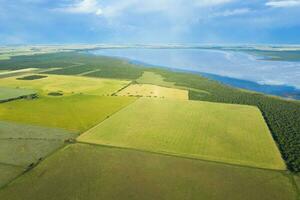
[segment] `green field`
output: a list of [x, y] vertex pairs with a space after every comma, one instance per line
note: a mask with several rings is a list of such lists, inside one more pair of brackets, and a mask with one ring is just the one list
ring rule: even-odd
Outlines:
[[36, 91], [27, 89], [11, 88], [4, 87], [0, 87], [0, 102], [2, 102], [7, 101], [24, 97], [36, 94]]
[[70, 131], [81, 132], [86, 130], [102, 121], [115, 112], [134, 101], [136, 98], [122, 97], [113, 97], [86, 95], [71, 95], [73, 96], [59, 97], [43, 97], [33, 100], [12, 101], [4, 104], [0, 104], [0, 120], [24, 123], [49, 127], [63, 128]]
[[0, 188], [21, 174], [27, 169], [29, 165], [33, 163], [37, 163], [40, 158], [44, 159], [48, 155], [55, 151], [59, 148], [65, 145], [64, 139], [74, 138], [78, 135], [59, 129], [55, 129], [14, 123], [0, 121]]
[[136, 81], [141, 84], [151, 84], [160, 86], [171, 87], [175, 87], [175, 83], [173, 82], [166, 82], [162, 76], [153, 72], [147, 71], [145, 71], [142, 76], [137, 79]]
[[235, 200], [296, 200], [296, 193], [294, 185], [290, 182], [289, 175], [280, 172], [231, 166], [197, 160], [186, 159], [163, 155], [121, 149], [109, 148], [90, 145], [75, 144], [67, 147], [53, 155], [43, 162], [33, 170], [16, 180], [2, 191], [0, 191], [0, 199], [18, 200], [21, 199], [44, 200], [56, 200], [60, 199], [67, 200], [96, 200], [100, 199], [111, 200], [115, 200], [119, 199], [126, 200], [151, 200], [155, 199], [166, 200], [197, 200], [201, 199], [208, 200], [222, 200], [226, 199]]
[[157, 98], [175, 99], [184, 100], [188, 100], [188, 91], [174, 88], [169, 88], [155, 85], [145, 84], [132, 84], [117, 93], [118, 96], [136, 96], [140, 97]]
[[24, 168], [23, 167], [15, 166], [11, 165], [3, 164], [0, 163], [0, 188], [2, 187], [16, 177], [24, 172]]
[[[14, 77], [0, 79], [0, 86], [13, 87], [19, 87], [33, 89], [37, 90], [44, 94], [51, 92], [55, 92], [60, 91], [66, 94], [76, 94], [80, 93], [94, 95], [109, 95], [117, 91], [125, 86], [129, 84], [129, 82], [125, 81], [110, 79], [91, 78], [75, 76], [50, 75], [49, 75], [47, 77], [42, 79], [34, 80], [21, 80], [24, 76], [17, 77], [17, 79]], [[36, 76], [35, 74], [30, 76]]]
[[294, 175], [294, 179], [298, 189], [298, 194], [300, 198], [300, 175], [298, 174], [299, 175]]
[[150, 151], [168, 153], [177, 155], [210, 160], [257, 167], [284, 170], [285, 168], [284, 163], [259, 110], [255, 107], [192, 101], [160, 100], [144, 99], [140, 99], [97, 126], [80, 136], [78, 140], [83, 142], [139, 149]]
[[39, 140], [33, 139], [15, 139], [9, 140], [0, 140], [0, 163], [2, 163], [14, 165], [19, 166], [23, 166], [24, 168], [32, 163], [36, 162], [39, 158], [42, 158], [46, 156], [60, 147], [64, 144], [64, 140], [49, 140], [37, 139]]
[[35, 126], [24, 124], [0, 121], [0, 140], [7, 139], [39, 139], [58, 140], [62, 140], [70, 138], [73, 138], [77, 136], [77, 134], [66, 131], [62, 129], [52, 128], [43, 127], [39, 126]]

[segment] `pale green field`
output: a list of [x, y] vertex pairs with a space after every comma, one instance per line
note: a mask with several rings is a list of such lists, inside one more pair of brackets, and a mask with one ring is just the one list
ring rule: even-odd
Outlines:
[[188, 91], [179, 89], [163, 87], [155, 85], [145, 84], [132, 84], [124, 89], [117, 93], [118, 96], [131, 96], [150, 97], [172, 99], [188, 100]]
[[26, 124], [14, 123], [10, 122], [0, 121], [0, 139], [37, 139], [58, 140], [62, 140], [70, 138], [74, 138], [78, 136], [79, 135], [62, 129], [52, 128], [43, 127], [39, 126], [34, 126]]
[[83, 142], [115, 146], [139, 149], [149, 151], [171, 154], [188, 157], [256, 167], [284, 170], [285, 165], [259, 110], [255, 107], [194, 101], [157, 100], [141, 98], [102, 123], [88, 131], [79, 137], [79, 141]]
[[164, 81], [164, 78], [160, 75], [153, 72], [149, 72], [145, 71], [142, 76], [139, 79], [135, 80], [139, 83], [144, 84], [150, 84], [162, 86], [169, 87], [175, 87], [175, 83], [169, 82]]
[[136, 81], [141, 84], [149, 84], [161, 86], [165, 87], [181, 89], [182, 90], [188, 90], [195, 91], [204, 95], [208, 95], [210, 93], [204, 90], [202, 90], [191, 88], [185, 87], [176, 85], [174, 82], [168, 82], [164, 80], [164, 77], [159, 74], [157, 74], [153, 72], [149, 72], [145, 71], [142, 76], [138, 79]]
[[4, 87], [0, 87], [0, 102], [3, 101], [4, 101], [17, 98], [24, 96], [26, 96], [31, 95], [36, 93], [36, 91], [27, 89], [10, 88]]
[[41, 126], [61, 128], [78, 133], [86, 130], [99, 123], [115, 112], [136, 100], [135, 98], [123, 97], [112, 97], [88, 95], [71, 95], [73, 96], [59, 97], [43, 97], [32, 100], [26, 100], [14, 101], [2, 104], [0, 104], [0, 120], [24, 123]]
[[59, 151], [51, 156], [35, 168], [13, 182], [7, 187], [0, 191], [0, 199], [7, 200], [18, 200], [22, 199], [39, 200], [155, 200], [274, 200], [296, 200], [296, 193], [294, 185], [291, 183], [289, 175], [282, 172], [241, 167], [181, 158], [176, 157], [122, 149], [102, 147], [95, 145], [91, 145], [73, 144]]
[[48, 94], [50, 92], [54, 92], [61, 91], [66, 94], [82, 93], [92, 95], [110, 95], [120, 89], [129, 84], [129, 82], [125, 81], [110, 79], [91, 78], [76, 76], [51, 75], [50, 75], [44, 74], [49, 77], [45, 78], [36, 80], [18, 80], [15, 78], [20, 78], [23, 76], [16, 77], [12, 77], [0, 79], [0, 86], [13, 87], [17, 87], [33, 89], [38, 90], [44, 94]]
[[42, 158], [53, 152], [59, 148], [60, 147], [64, 145], [64, 141], [63, 140], [59, 140], [27, 139], [20, 139], [2, 140], [1, 138], [0, 143], [0, 163], [2, 163], [19, 166], [23, 166], [24, 168], [32, 163], [36, 162], [39, 158]]

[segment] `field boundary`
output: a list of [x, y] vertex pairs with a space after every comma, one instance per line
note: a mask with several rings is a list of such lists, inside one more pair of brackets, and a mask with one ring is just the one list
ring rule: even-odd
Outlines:
[[126, 105], [118, 110], [110, 114], [112, 115], [109, 116], [105, 119], [93, 126], [77, 136], [76, 139], [77, 141], [77, 137], [78, 139], [81, 135], [82, 136], [91, 130], [94, 130], [92, 129], [96, 128], [101, 124], [108, 119], [122, 110], [128, 107], [136, 102], [139, 98], [135, 98], [135, 100], [127, 105]]
[[220, 161], [203, 159], [204, 158], [189, 157], [182, 155], [174, 153], [164, 152], [154, 151], [141, 149], [135, 148], [130, 147], [118, 146], [103, 144], [98, 144], [89, 142], [79, 141], [77, 139], [76, 143], [89, 145], [96, 146], [100, 146], [108, 148], [113, 148], [127, 150], [142, 152], [155, 154], [173, 157], [181, 158], [191, 160], [196, 160], [206, 162], [221, 164], [229, 166], [242, 167], [244, 168], [257, 169], [269, 171], [273, 171], [280, 172], [286, 174], [287, 171], [288, 173], [288, 170], [283, 170], [268, 168], [258, 167], [247, 165], [237, 164], [225, 162]]
[[[14, 166], [16, 167], [20, 167], [24, 169], [23, 172], [18, 175], [5, 184], [1, 187], [0, 186], [0, 191], [6, 188], [7, 187], [19, 178], [26, 174], [27, 173], [31, 171], [35, 168], [42, 162], [57, 152], [65, 148], [71, 144], [63, 144], [62, 146], [51, 152], [47, 155], [40, 161], [39, 161], [33, 165], [33, 167], [29, 169], [25, 169], [27, 168], [23, 166]], [[13, 166], [13, 165], [8, 164], [8, 165]], [[2, 164], [1, 162], [0, 164]]]

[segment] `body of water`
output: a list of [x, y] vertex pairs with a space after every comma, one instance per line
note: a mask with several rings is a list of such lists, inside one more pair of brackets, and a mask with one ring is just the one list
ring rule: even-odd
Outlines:
[[92, 53], [99, 55], [118, 57], [124, 58], [156, 66], [203, 73], [205, 76], [233, 86], [281, 96], [297, 98], [298, 100], [300, 97], [300, 62], [272, 61], [263, 60], [252, 55], [241, 52], [213, 50], [191, 49], [154, 49], [132, 48], [126, 49], [105, 49], [92, 51]]

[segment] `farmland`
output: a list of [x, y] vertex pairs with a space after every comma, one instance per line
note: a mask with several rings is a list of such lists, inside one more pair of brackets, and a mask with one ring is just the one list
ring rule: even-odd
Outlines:
[[43, 97], [33, 100], [12, 101], [4, 104], [0, 104], [0, 119], [3, 120], [30, 124], [49, 127], [62, 128], [70, 131], [81, 132], [93, 126], [102, 121], [115, 112], [134, 101], [134, 98], [124, 97], [112, 97], [88, 95], [82, 95], [81, 94], [63, 97]]
[[117, 93], [118, 96], [131, 96], [146, 97], [150, 97], [171, 99], [175, 99], [188, 100], [188, 91], [179, 89], [162, 87], [161, 86], [146, 84], [132, 84], [124, 89]]
[[33, 99], [27, 98], [0, 104], [0, 199], [31, 199], [36, 200], [53, 199], [57, 200], [116, 199], [144, 200], [149, 199], [187, 199], [222, 200], [249, 199], [296, 200], [300, 193], [297, 189], [299, 165], [299, 119], [300, 104], [296, 101], [289, 101], [229, 87], [188, 72], [176, 72], [154, 67], [147, 68], [125, 60], [81, 53], [54, 53], [31, 56], [19, 56], [0, 61], [0, 71], [25, 70], [20, 74], [14, 73], [0, 78], [0, 88], [4, 88], [35, 91], [38, 95]]
[[58, 140], [62, 140], [70, 138], [73, 138], [77, 136], [77, 134], [66, 131], [62, 129], [52, 128], [43, 127], [17, 123], [11, 122], [0, 121], [0, 140], [11, 139], [37, 139]]
[[5, 164], [0, 163], [0, 188], [1, 188], [6, 184], [8, 183], [16, 177], [23, 173], [24, 172], [24, 168], [17, 166], [16, 166]]
[[0, 87], [0, 103], [8, 101], [22, 98], [26, 97], [33, 96], [36, 94], [36, 91], [27, 89], [12, 88]]
[[78, 144], [66, 147], [53, 155], [43, 162], [33, 170], [16, 180], [2, 191], [0, 191], [0, 198], [5, 199], [16, 200], [21, 198], [26, 199], [44, 199], [55, 200], [59, 199], [70, 200], [77, 199], [81, 200], [86, 199], [92, 200], [101, 199], [111, 200], [112, 199], [136, 200], [145, 199], [179, 200], [186, 199], [209, 199], [214, 200], [228, 198], [234, 200], [239, 199], [250, 200], [254, 199], [271, 200], [275, 199], [280, 200], [293, 200], [296, 196], [296, 192], [287, 175], [281, 172], [263, 170], [230, 166], [196, 160], [185, 159], [169, 156], [140, 152], [132, 150], [117, 149], [111, 148]]
[[172, 154], [189, 157], [258, 167], [284, 170], [285, 166], [280, 156], [280, 154], [258, 109], [248, 106], [242, 106], [201, 102], [193, 102], [140, 99], [97, 126], [80, 136], [78, 140], [84, 142], [125, 147]]
[[150, 71], [145, 71], [142, 76], [137, 79], [136, 81], [141, 84], [149, 84], [161, 86], [170, 87], [176, 87], [175, 84], [175, 83], [164, 81], [164, 78], [160, 75]]
[[0, 121], [0, 187], [1, 187], [8, 183], [16, 177], [22, 174], [33, 163], [37, 163], [37, 162], [64, 145], [64, 140], [67, 139], [76, 137], [76, 134], [65, 131], [58, 129], [53, 129], [42, 127], [26, 125]]
[[18, 87], [34, 89], [39, 91], [44, 94], [46, 93], [60, 91], [66, 94], [79, 94], [77, 93], [96, 95], [109, 95], [115, 92], [129, 83], [128, 81], [124, 81], [108, 79], [99, 79], [74, 76], [51, 75], [47, 75], [47, 77], [41, 79], [35, 80], [37, 79], [29, 80], [21, 80], [25, 77], [13, 77], [0, 79], [0, 86], [4, 85], [8, 87]]

